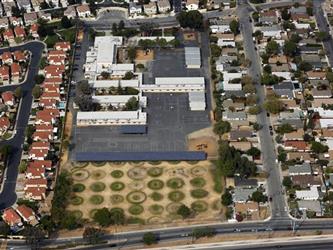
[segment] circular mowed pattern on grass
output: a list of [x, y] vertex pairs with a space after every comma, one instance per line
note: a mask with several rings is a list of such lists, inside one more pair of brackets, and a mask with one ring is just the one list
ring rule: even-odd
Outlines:
[[207, 169], [205, 167], [201, 166], [196, 166], [191, 169], [191, 174], [195, 176], [200, 176], [204, 175], [207, 171]]
[[203, 212], [207, 211], [208, 207], [208, 206], [207, 202], [201, 200], [197, 200], [199, 201], [196, 201], [191, 204], [191, 208], [195, 211], [201, 213], [199, 212]]
[[174, 203], [169, 203], [166, 207], [166, 211], [170, 213], [171, 214], [177, 213], [179, 208], [183, 205], [183, 203], [173, 202]]
[[151, 214], [156, 215], [162, 214], [164, 210], [164, 207], [160, 205], [156, 204], [154, 204], [150, 206], [149, 207], [148, 209]]
[[92, 165], [96, 167], [100, 167], [105, 166], [107, 162], [103, 161], [99, 162], [91, 162]]
[[114, 194], [115, 195], [111, 195], [110, 200], [113, 205], [121, 203], [124, 201], [124, 197], [122, 195]]
[[73, 205], [78, 206], [76, 205], [81, 205], [83, 203], [84, 199], [81, 197], [76, 195], [70, 198], [70, 203]]
[[124, 174], [123, 171], [119, 170], [115, 170], [111, 172], [111, 175], [112, 177], [117, 179], [123, 177]]
[[160, 201], [164, 198], [163, 194], [156, 192], [154, 192], [149, 195], [149, 196], [152, 200], [156, 201]]
[[134, 191], [129, 193], [128, 193], [126, 197], [127, 201], [133, 204], [139, 204], [145, 201], [146, 199], [146, 194], [144, 192], [140, 191]]
[[103, 192], [101, 191], [105, 190], [105, 184], [102, 182], [96, 182], [94, 183], [93, 183], [90, 185], [90, 189], [94, 192]]
[[70, 215], [71, 214], [78, 220], [82, 218], [83, 217], [83, 213], [79, 210], [72, 210], [74, 211], [70, 211]]
[[105, 171], [100, 170], [96, 170], [91, 173], [91, 178], [95, 180], [99, 180], [104, 178], [106, 175]]
[[190, 183], [193, 187], [200, 188], [204, 187], [206, 184], [206, 182], [204, 178], [200, 177], [196, 177], [192, 179], [191, 178]]
[[144, 182], [140, 181], [134, 181], [130, 183], [129, 182], [128, 187], [131, 189], [136, 190], [140, 190], [144, 188], [145, 186]]
[[92, 209], [91, 211], [90, 209], [89, 216], [89, 217], [93, 219], [93, 218], [95, 214], [98, 210], [99, 209]]
[[182, 201], [185, 197], [184, 193], [180, 191], [173, 191], [169, 193], [168, 196], [169, 200], [173, 201], [174, 202], [178, 202]]
[[185, 183], [184, 183], [183, 179], [176, 177], [174, 178], [172, 178], [167, 181], [167, 186], [170, 188], [174, 189], [178, 189], [184, 186]]
[[194, 198], [203, 198], [207, 196], [208, 194], [208, 192], [206, 190], [202, 189], [193, 189], [195, 190], [191, 190], [191, 196]]
[[125, 184], [121, 182], [114, 182], [112, 183], [111, 183], [110, 187], [112, 191], [120, 191], [124, 189], [125, 188]]
[[147, 172], [149, 176], [153, 177], [157, 177], [161, 176], [163, 172], [163, 168], [159, 167], [152, 167], [147, 171], [149, 172]]
[[148, 187], [153, 190], [159, 190], [163, 188], [164, 186], [164, 182], [162, 180], [156, 179], [154, 179], [148, 182]]
[[133, 204], [135, 205], [130, 206], [128, 210], [130, 214], [134, 215], [138, 215], [142, 213], [144, 210], [143, 206], [142, 206], [138, 204]]
[[89, 198], [89, 202], [94, 205], [98, 205], [102, 203], [104, 200], [103, 196], [99, 195], [94, 195]]
[[72, 190], [74, 192], [83, 192], [85, 189], [85, 185], [81, 184], [82, 183], [77, 183], [73, 185]]
[[73, 180], [78, 181], [82, 181], [88, 179], [89, 175], [89, 172], [87, 170], [83, 169], [80, 169], [76, 170], [72, 172], [72, 176]]
[[127, 172], [128, 177], [134, 180], [141, 180], [145, 178], [147, 174], [147, 173], [146, 169], [145, 169], [141, 167], [135, 167], [131, 169]]

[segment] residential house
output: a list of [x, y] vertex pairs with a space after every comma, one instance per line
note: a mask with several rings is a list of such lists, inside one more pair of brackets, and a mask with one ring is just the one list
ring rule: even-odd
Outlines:
[[14, 35], [13, 31], [10, 29], [8, 29], [4, 31], [3, 34], [4, 40], [10, 42], [8, 43], [12, 43], [16, 40], [13, 39], [15, 38]]
[[10, 207], [6, 209], [3, 212], [2, 218], [6, 224], [7, 223], [12, 229], [18, 228], [23, 226], [22, 221], [20, 217], [17, 213], [13, 208]]
[[1, 97], [3, 101], [4, 104], [8, 106], [14, 106], [15, 102], [15, 99], [13, 93], [10, 91], [6, 91], [2, 93], [1, 92]]
[[28, 179], [32, 179], [45, 178], [45, 168], [43, 167], [36, 167], [32, 166], [29, 164], [25, 173], [26, 178]]
[[31, 12], [31, 5], [29, 0], [16, 0], [17, 6], [20, 9], [24, 9], [27, 13]]
[[248, 141], [231, 141], [230, 143], [229, 141], [229, 146], [232, 147], [233, 147], [238, 150], [245, 152], [250, 149], [251, 149], [252, 145], [252, 143]]
[[275, 10], [269, 10], [260, 13], [259, 22], [265, 25], [272, 25], [278, 23], [278, 18], [277, 11]]
[[30, 30], [30, 34], [31, 34], [33, 38], [38, 39], [39, 39], [38, 28], [39, 30], [39, 25], [36, 23], [35, 23], [31, 25]]
[[5, 1], [7, 2], [2, 1], [3, 8], [3, 12], [5, 16], [10, 17], [12, 16], [12, 11], [13, 7], [16, 7], [16, 5], [14, 1]]
[[198, 10], [199, 8], [199, 0], [186, 0], [186, 8], [188, 11], [193, 10]]
[[232, 141], [240, 141], [244, 139], [245, 138], [249, 138], [253, 137], [253, 132], [248, 130], [233, 130], [229, 132], [229, 140]]
[[30, 25], [31, 25], [36, 22], [37, 22], [38, 17], [36, 12], [32, 12], [30, 13], [24, 13], [24, 17], [25, 25], [29, 26]]
[[269, 26], [265, 26], [257, 27], [254, 28], [254, 32], [258, 30], [262, 32], [264, 37], [268, 37], [277, 39], [281, 39], [283, 32], [280, 26], [278, 25], [273, 25]]
[[16, 60], [18, 62], [24, 62], [26, 61], [26, 57], [25, 53], [19, 50], [15, 50], [17, 51], [14, 51], [13, 56], [14, 56], [14, 60]]
[[314, 186], [313, 186], [308, 190], [297, 190], [295, 191], [296, 197], [297, 199], [306, 200], [318, 200], [320, 196], [319, 193], [318, 188]]
[[234, 179], [235, 187], [242, 188], [257, 188], [258, 186], [258, 180], [253, 178], [246, 178], [234, 177]]
[[34, 11], [39, 12], [40, 10], [40, 5], [45, 1], [43, 0], [31, 0], [32, 8], [33, 6]]
[[247, 118], [247, 117], [246, 113], [242, 111], [238, 112], [224, 111], [226, 112], [223, 112], [222, 116], [224, 120], [232, 121], [233, 120], [246, 120]]
[[0, 56], [3, 64], [12, 64], [13, 62], [13, 60], [12, 53], [8, 51], [7, 51], [2, 54]]
[[289, 140], [303, 140], [304, 134], [304, 130], [301, 128], [291, 132], [290, 133], [286, 133], [283, 135], [283, 139], [284, 141]]
[[71, 49], [71, 46], [69, 42], [57, 42], [54, 47], [56, 50], [61, 50], [67, 52]]
[[[53, 140], [53, 133], [51, 132], [47, 132], [35, 131], [32, 136], [32, 139], [36, 142], [38, 141], [43, 142], [47, 142]], [[35, 149], [37, 148], [32, 148]]]
[[311, 187], [320, 187], [322, 184], [321, 178], [319, 176], [307, 175], [294, 175], [296, 176], [292, 176], [291, 178], [293, 185], [298, 186], [302, 189], [308, 188]]
[[217, 33], [221, 33], [230, 32], [230, 24], [229, 26], [230, 21], [226, 19], [221, 19], [217, 18], [213, 19], [209, 19], [210, 29], [213, 34]]
[[7, 29], [8, 29], [9, 25], [9, 22], [7, 17], [4, 17], [0, 18], [0, 28]]
[[42, 11], [41, 11], [38, 13], [39, 17], [40, 18], [46, 21], [47, 21], [47, 22], [52, 20], [52, 15], [50, 13]]
[[320, 99], [324, 98], [322, 99], [330, 98], [332, 97], [332, 93], [330, 89], [323, 90], [319, 90], [315, 88], [314, 87], [311, 91], [311, 95], [312, 95], [314, 99]]
[[34, 211], [29, 207], [25, 206], [27, 205], [21, 204], [23, 205], [19, 205], [16, 209], [17, 213], [22, 217], [25, 222], [33, 226], [37, 225], [38, 223], [38, 221]]
[[6, 65], [2, 66], [0, 68], [0, 81], [4, 82], [3, 83], [3, 84], [7, 85], [5, 84], [9, 84], [10, 76], [9, 67]]
[[81, 5], [77, 7], [76, 8], [77, 13], [80, 18], [84, 18], [92, 16], [91, 15], [90, 9], [88, 5], [84, 4], [82, 5]]
[[16, 26], [14, 29], [15, 36], [16, 38], [25, 39], [26, 35], [24, 28], [20, 26]]
[[25, 197], [28, 199], [30, 199], [38, 201], [44, 200], [46, 197], [46, 188], [44, 187], [28, 187], [24, 189], [25, 191]]
[[14, 63], [10, 66], [11, 72], [11, 80], [13, 84], [15, 84], [19, 83], [20, 78], [21, 68], [19, 64], [18, 63]]
[[171, 8], [169, 0], [158, 0], [157, 2], [158, 12], [161, 13], [165, 13], [169, 12]]
[[2, 135], [7, 132], [7, 131], [10, 126], [10, 122], [8, 117], [2, 116], [4, 117], [0, 117], [0, 135]]
[[310, 147], [308, 143], [304, 141], [293, 141], [287, 140], [289, 141], [285, 141], [284, 146], [285, 150], [290, 150], [302, 152], [310, 151]]
[[148, 4], [144, 4], [143, 6], [144, 8], [144, 12], [148, 15], [153, 15], [157, 13], [157, 9], [156, 4], [155, 2], [149, 2]]
[[242, 215], [242, 217], [246, 220], [258, 220], [260, 219], [259, 210], [259, 206], [257, 202], [249, 201], [244, 203], [236, 202], [235, 201], [234, 208], [234, 212], [237, 216], [237, 214]]
[[66, 17], [70, 19], [75, 19], [77, 14], [76, 13], [75, 7], [71, 5], [69, 6], [68, 6], [66, 10], [64, 12], [64, 16], [68, 16]]
[[39, 160], [37, 161], [33, 161], [29, 162], [29, 166], [31, 166], [33, 168], [44, 168], [48, 170], [52, 170], [52, 161], [48, 160]]
[[294, 160], [297, 161], [302, 161], [310, 163], [314, 163], [315, 162], [315, 158], [312, 157], [310, 153], [311, 152], [287, 152], [287, 160], [290, 161]]
[[318, 216], [322, 216], [323, 214], [323, 209], [321, 205], [320, 201], [312, 200], [299, 200], [301, 201], [297, 201], [298, 207], [299, 210], [303, 212], [315, 212], [315, 215]]
[[24, 25], [23, 20], [21, 17], [17, 17], [13, 16], [14, 17], [9, 17], [9, 19], [10, 23], [14, 26], [22, 26]]
[[233, 201], [235, 202], [244, 203], [248, 201], [252, 195], [257, 189], [258, 188], [235, 188], [232, 197], [233, 195]]
[[44, 149], [35, 149], [31, 148], [29, 151], [28, 156], [29, 159], [34, 160], [45, 160], [48, 154], [48, 150]]

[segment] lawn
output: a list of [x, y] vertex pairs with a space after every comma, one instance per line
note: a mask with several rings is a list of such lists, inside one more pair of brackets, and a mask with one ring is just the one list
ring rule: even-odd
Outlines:
[[65, 29], [58, 32], [62, 37], [65, 41], [68, 41], [72, 43], [76, 40], [75, 39], [76, 31], [74, 27], [73, 28]]
[[177, 210], [183, 203], [195, 212], [194, 220], [207, 222], [208, 220], [213, 221], [221, 217], [220, 193], [214, 191], [214, 178], [210, 169], [212, 163], [208, 161], [201, 162], [145, 162], [137, 163], [133, 162], [127, 163], [92, 163], [74, 166], [71, 171], [74, 182], [73, 189], [73, 195], [68, 210], [72, 211], [86, 219], [91, 220], [96, 209], [106, 207], [110, 209], [114, 208], [124, 210], [128, 223], [152, 224], [169, 223], [183, 219], [177, 214]]

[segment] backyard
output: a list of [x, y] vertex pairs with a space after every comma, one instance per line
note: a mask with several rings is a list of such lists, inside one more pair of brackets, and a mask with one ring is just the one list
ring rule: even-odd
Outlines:
[[93, 215], [96, 210], [104, 207], [123, 210], [127, 218], [128, 224], [153, 224], [168, 223], [183, 219], [177, 213], [178, 208], [183, 204], [191, 208], [196, 213], [191, 219], [200, 220], [212, 220], [218, 218], [222, 218], [221, 211], [220, 194], [214, 191], [214, 184], [213, 177], [211, 173], [212, 163], [208, 161], [203, 161], [199, 162], [146, 162], [136, 163], [132, 162], [128, 163], [123, 162], [115, 163], [79, 163], [72, 168], [73, 188], [73, 193], [68, 210], [73, 212], [78, 218], [92, 219]]

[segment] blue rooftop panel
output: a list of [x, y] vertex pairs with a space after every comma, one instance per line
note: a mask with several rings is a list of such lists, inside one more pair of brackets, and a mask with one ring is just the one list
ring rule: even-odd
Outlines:
[[146, 134], [147, 130], [147, 127], [144, 125], [122, 125], [124, 126], [120, 126], [119, 129], [120, 133], [125, 134]]

